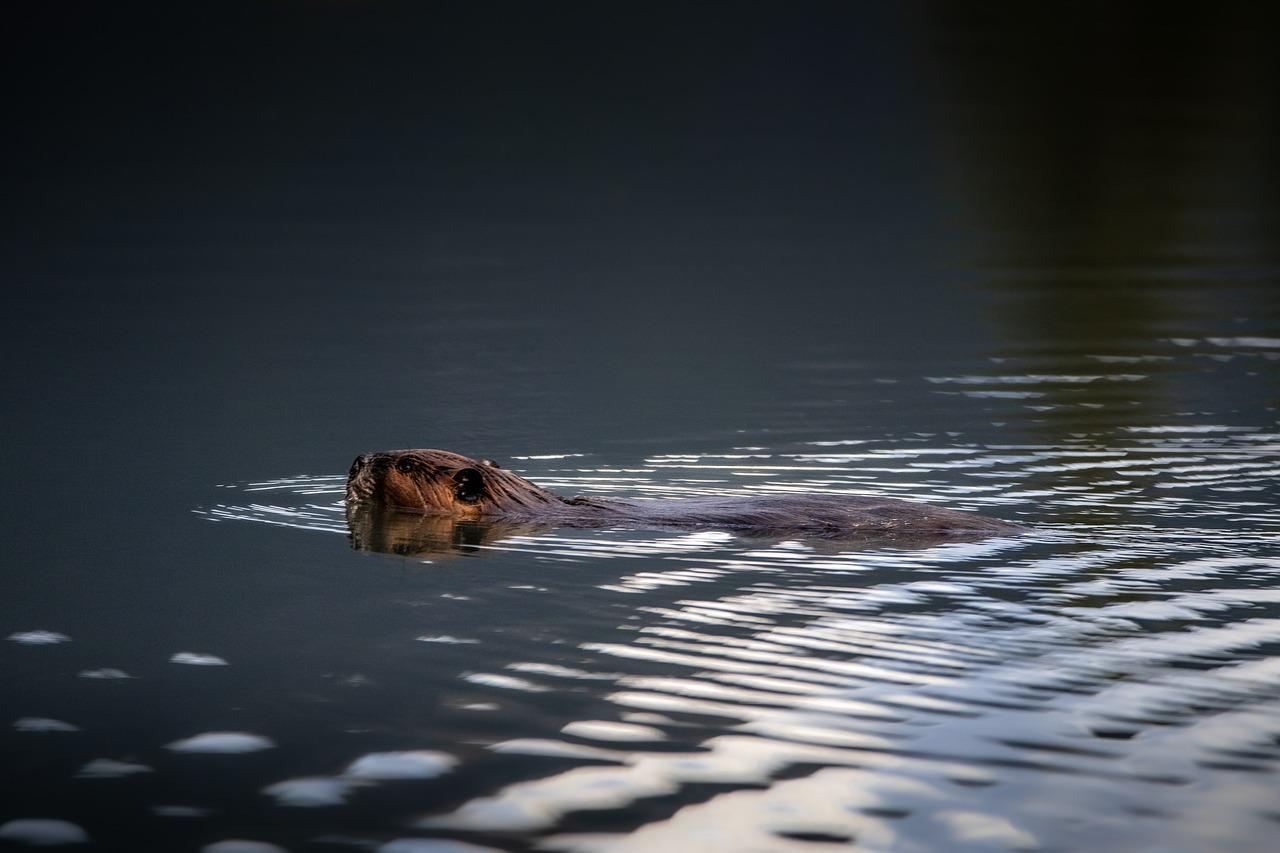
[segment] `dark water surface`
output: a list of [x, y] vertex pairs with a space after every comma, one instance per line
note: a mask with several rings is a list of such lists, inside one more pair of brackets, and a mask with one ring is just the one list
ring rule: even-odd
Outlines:
[[[0, 848], [62, 842], [93, 850], [665, 851], [1263, 851], [1280, 835], [1280, 275], [1275, 14], [1262, 4], [1229, 3], [1194, 17], [1154, 21], [1123, 5], [1101, 18], [969, 5], [761, 6], [744, 15], [508, 5], [445, 13], [420, 5], [232, 5], [183, 18], [66, 4], [34, 21], [6, 59], [16, 74], [2, 258], [5, 566], [0, 594]], [[988, 513], [1034, 526], [1024, 537], [932, 544], [745, 541], [720, 533], [436, 526], [411, 516], [357, 535], [391, 553], [353, 549], [342, 501], [343, 474], [356, 453], [415, 445], [487, 457], [561, 493], [659, 497], [809, 491], [888, 495]]]

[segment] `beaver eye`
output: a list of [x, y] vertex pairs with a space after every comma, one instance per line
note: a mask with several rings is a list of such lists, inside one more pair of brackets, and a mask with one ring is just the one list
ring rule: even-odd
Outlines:
[[402, 458], [396, 462], [396, 469], [400, 472], [406, 474], [412, 473], [414, 470], [414, 465], [412, 461], [406, 458]]

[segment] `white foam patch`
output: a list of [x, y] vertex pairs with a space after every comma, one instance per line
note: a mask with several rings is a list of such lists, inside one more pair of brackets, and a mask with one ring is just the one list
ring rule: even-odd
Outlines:
[[201, 666], [224, 666], [229, 663], [223, 658], [214, 655], [185, 652], [174, 654], [170, 659], [170, 663]]
[[666, 740], [665, 732], [651, 726], [609, 721], [574, 721], [561, 728], [562, 733], [586, 739], [613, 742], [649, 742]]
[[489, 749], [495, 752], [503, 753], [610, 761], [623, 761], [629, 753], [616, 750], [609, 750], [593, 746], [567, 743], [562, 741], [536, 738], [518, 738], [490, 745]]
[[0, 825], [0, 839], [40, 846], [51, 846], [78, 843], [87, 843], [90, 839], [84, 829], [67, 821], [51, 819], [16, 819]]
[[85, 670], [78, 673], [79, 677], [83, 678], [101, 680], [120, 680], [134, 678], [122, 670], [114, 668], [102, 668], [95, 670]]
[[1244, 336], [1246, 337], [1218, 338], [1205, 338], [1207, 342], [1215, 346], [1224, 347], [1239, 347], [1273, 349], [1280, 348], [1280, 338], [1254, 337]]
[[442, 752], [419, 750], [413, 751], [370, 753], [352, 762], [344, 772], [344, 776], [355, 779], [376, 780], [425, 779], [433, 778], [448, 773], [459, 761], [453, 756]]
[[479, 846], [464, 842], [444, 839], [419, 839], [407, 838], [393, 840], [377, 848], [377, 853], [503, 853], [496, 848]]
[[34, 630], [25, 632], [16, 632], [8, 636], [7, 640], [29, 645], [45, 645], [56, 644], [71, 641], [70, 637], [61, 633], [42, 630]]
[[229, 839], [210, 844], [201, 848], [201, 853], [287, 853], [286, 849], [271, 843], [253, 840], [235, 839]]
[[507, 675], [488, 673], [474, 673], [464, 676], [465, 681], [485, 686], [528, 692], [545, 692], [548, 688], [533, 683], [525, 679]]
[[88, 763], [76, 774], [78, 778], [119, 778], [147, 772], [152, 772], [153, 768], [145, 765], [108, 759], [95, 759]]
[[13, 725], [14, 730], [21, 732], [71, 732], [80, 731], [80, 728], [72, 724], [54, 719], [28, 717], [16, 720]]
[[274, 798], [281, 806], [312, 808], [344, 805], [349, 792], [358, 783], [351, 780], [327, 777], [308, 777], [282, 781], [264, 788], [262, 792]]
[[162, 817], [187, 818], [194, 818], [205, 817], [212, 813], [211, 810], [199, 807], [176, 805], [171, 805], [167, 806], [156, 806], [152, 810], [155, 815]]
[[179, 752], [236, 754], [254, 752], [271, 748], [276, 745], [271, 739], [263, 736], [239, 732], [208, 732], [167, 744], [168, 749]]
[[503, 853], [496, 848], [479, 846], [464, 842], [444, 839], [421, 839], [407, 838], [393, 840], [377, 848], [377, 853]]

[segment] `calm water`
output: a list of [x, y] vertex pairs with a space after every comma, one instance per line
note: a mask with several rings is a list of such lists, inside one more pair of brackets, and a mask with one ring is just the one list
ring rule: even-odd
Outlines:
[[[1131, 851], [1252, 853], [1270, 848], [1280, 828], [1280, 264], [1273, 13], [1238, 3], [1206, 17], [1140, 28], [1119, 12], [1106, 28], [1019, 16], [970, 18], [946, 5], [844, 12], [817, 5], [671, 23], [635, 10], [611, 25], [564, 11], [538, 19], [357, 4], [351, 7], [241, 6], [196, 26], [76, 16], [39, 21], [19, 56], [38, 75], [16, 104], [1, 272], [11, 294], [0, 324], [7, 520], [0, 599], [0, 848], [62, 842], [96, 850], [467, 852], [471, 851]], [[920, 547], [739, 540], [725, 534], [434, 525], [413, 517], [351, 528], [342, 504], [343, 473], [356, 453], [413, 445], [487, 456], [558, 492], [654, 497], [804, 491], [889, 495], [985, 512], [1034, 526], [1026, 537]]]

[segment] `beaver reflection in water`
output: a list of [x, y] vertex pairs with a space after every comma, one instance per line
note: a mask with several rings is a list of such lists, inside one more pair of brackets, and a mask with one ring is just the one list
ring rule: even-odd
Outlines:
[[416, 449], [363, 454], [355, 459], [349, 473], [345, 495], [349, 505], [368, 504], [467, 521], [534, 522], [551, 526], [668, 529], [714, 529], [745, 536], [789, 535], [829, 539], [857, 539], [911, 537], [972, 537], [1016, 534], [1027, 529], [1011, 522], [915, 502], [884, 498], [830, 494], [764, 495], [667, 499], [632, 499], [589, 497], [561, 497], [486, 460], [477, 460], [442, 450]]

